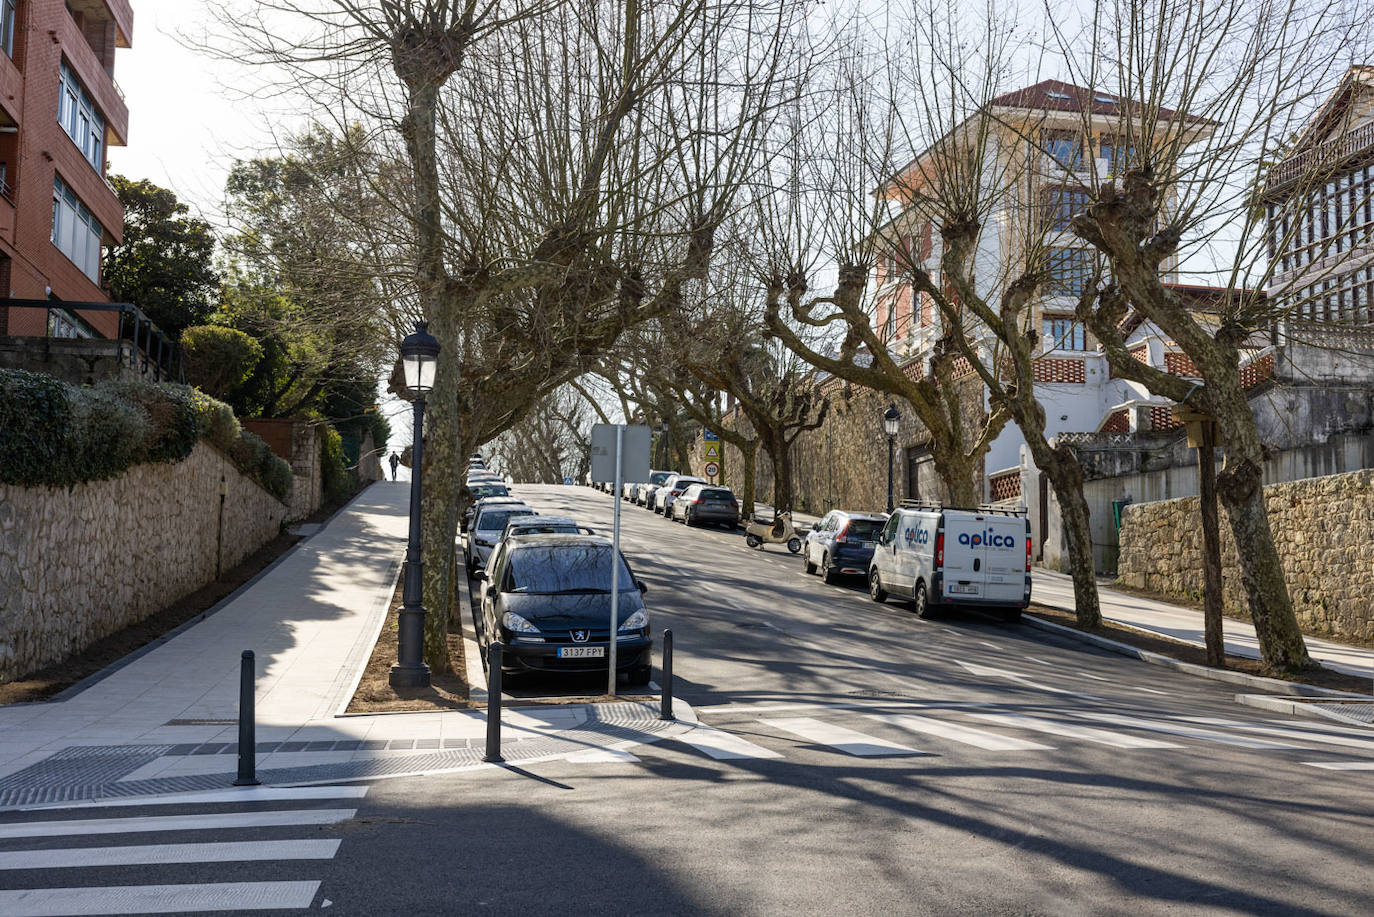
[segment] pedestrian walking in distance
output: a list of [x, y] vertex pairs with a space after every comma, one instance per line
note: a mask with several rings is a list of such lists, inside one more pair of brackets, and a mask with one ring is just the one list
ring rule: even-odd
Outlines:
[[397, 469], [400, 462], [398, 454], [392, 453], [389, 459], [393, 481], [397, 480]]

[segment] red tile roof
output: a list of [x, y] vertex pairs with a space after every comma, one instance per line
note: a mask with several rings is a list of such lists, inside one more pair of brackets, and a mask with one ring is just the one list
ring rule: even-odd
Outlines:
[[[1100, 90], [1092, 90], [1058, 80], [1049, 79], [1030, 86], [999, 95], [991, 100], [991, 105], [1029, 109], [1112, 115], [1120, 114], [1122, 107], [1121, 99], [1113, 93]], [[1165, 120], [1175, 118], [1178, 114], [1175, 110], [1160, 108], [1159, 117]], [[1202, 123], [1203, 119], [1189, 116], [1188, 121]], [[1127, 99], [1128, 104], [1138, 108], [1140, 103]]]

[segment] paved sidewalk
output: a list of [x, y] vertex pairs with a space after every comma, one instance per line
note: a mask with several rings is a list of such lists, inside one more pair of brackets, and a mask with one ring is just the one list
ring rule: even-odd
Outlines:
[[[1107, 620], [1204, 647], [1202, 611], [1119, 592], [1099, 584], [1099, 591], [1102, 614]], [[1374, 650], [1342, 644], [1307, 636], [1305, 640], [1310, 655], [1324, 666], [1347, 674], [1374, 678]], [[1071, 577], [1067, 575], [1037, 567], [1033, 574], [1032, 601], [1070, 612], [1075, 609]], [[1259, 647], [1253, 626], [1247, 622], [1226, 618], [1223, 624], [1226, 653], [1259, 659]]]
[[[390, 603], [407, 533], [408, 483], [378, 482], [211, 615], [154, 648], [114, 666], [102, 678], [67, 700], [0, 707], [0, 808], [66, 800], [176, 792], [229, 785], [236, 769], [240, 652], [252, 648], [257, 658], [256, 705], [259, 779], [266, 783], [324, 782], [479, 766], [487, 727], [484, 711], [340, 716], [367, 662]], [[529, 761], [598, 749], [617, 749], [689, 729], [694, 720], [686, 704], [677, 704], [683, 723], [659, 723], [652, 703], [625, 703], [508, 710], [503, 718], [502, 754], [510, 761]]]

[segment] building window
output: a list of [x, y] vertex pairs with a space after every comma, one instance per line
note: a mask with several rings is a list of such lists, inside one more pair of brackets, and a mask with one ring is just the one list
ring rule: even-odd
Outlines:
[[1086, 351], [1086, 344], [1084, 328], [1083, 324], [1070, 317], [1046, 315], [1043, 319], [1043, 334], [1050, 339], [1049, 349], [1077, 351]]
[[99, 283], [101, 244], [104, 229], [61, 178], [54, 178], [52, 242], [93, 282]]
[[1084, 249], [1050, 248], [1046, 263], [1047, 279], [1047, 292], [1051, 295], [1079, 297], [1083, 294], [1092, 275], [1092, 258], [1090, 250]]
[[1071, 220], [1074, 215], [1085, 210], [1091, 199], [1088, 191], [1058, 187], [1050, 187], [1045, 191], [1045, 217], [1048, 228], [1057, 231], [1069, 229]]
[[1120, 175], [1131, 163], [1135, 156], [1134, 146], [1124, 138], [1119, 138], [1109, 135], [1103, 135], [1100, 144], [1100, 155], [1102, 159], [1106, 160], [1108, 173], [1114, 175]]
[[1082, 155], [1082, 139], [1078, 133], [1071, 131], [1043, 131], [1041, 147], [1056, 163], [1069, 170], [1077, 170], [1081, 167]]
[[103, 140], [105, 133], [105, 124], [92, 99], [64, 59], [60, 65], [60, 76], [58, 122], [97, 172], [103, 172]]
[[16, 0], [0, 0], [0, 43], [6, 55], [13, 59], [14, 55], [14, 42], [16, 23]]

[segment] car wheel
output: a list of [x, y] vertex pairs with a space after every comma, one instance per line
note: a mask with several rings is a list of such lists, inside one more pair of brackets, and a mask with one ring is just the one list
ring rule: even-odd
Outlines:
[[802, 543], [799, 538], [793, 537], [787, 543], [787, 547], [790, 553], [797, 554], [801, 551]]
[[881, 603], [886, 602], [888, 595], [887, 591], [883, 587], [881, 582], [880, 575], [876, 568], [870, 569], [869, 580], [869, 590], [871, 599], [876, 602]]
[[805, 567], [805, 572], [808, 574], [815, 574], [817, 571], [817, 565], [810, 560], [810, 552], [808, 551], [806, 556]]
[[836, 580], [836, 575], [833, 571], [830, 564], [828, 552], [823, 556], [820, 568], [821, 577], [826, 584], [833, 584]]
[[931, 619], [934, 615], [933, 607], [929, 601], [926, 584], [922, 581], [917, 583], [916, 587], [913, 594], [913, 603], [915, 612], [917, 616], [923, 619]]
[[645, 686], [650, 683], [652, 675], [652, 668], [648, 665], [635, 667], [629, 670], [627, 674], [627, 682], [633, 686]]
[[1002, 609], [1000, 614], [1001, 620], [1007, 623], [1016, 623], [1020, 621], [1022, 616], [1022, 610], [1018, 607], [1008, 607]]

